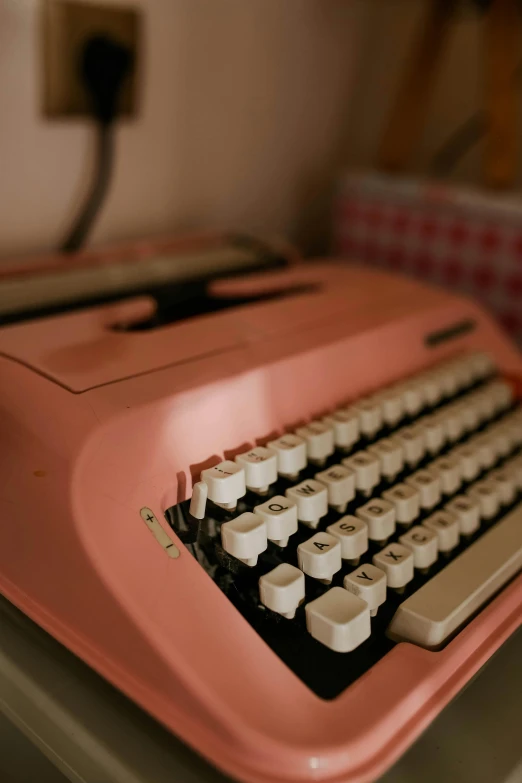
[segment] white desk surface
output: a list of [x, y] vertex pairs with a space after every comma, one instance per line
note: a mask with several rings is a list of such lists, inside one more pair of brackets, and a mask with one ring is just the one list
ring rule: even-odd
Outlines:
[[[225, 783], [227, 779], [175, 738], [0, 597], [0, 711], [26, 735], [63, 774], [67, 780], [77, 783], [147, 783]], [[468, 687], [378, 783], [522, 783], [522, 634], [519, 630], [504, 646]]]

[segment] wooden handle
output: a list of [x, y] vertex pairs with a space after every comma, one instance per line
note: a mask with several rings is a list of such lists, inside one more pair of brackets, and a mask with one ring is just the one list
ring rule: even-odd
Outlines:
[[487, 186], [495, 188], [507, 188], [513, 186], [516, 177], [517, 161], [517, 119], [516, 74], [521, 30], [518, 6], [518, 0], [492, 0], [486, 19], [485, 34], [486, 62], [486, 100], [487, 130], [484, 153], [484, 179]]
[[407, 63], [378, 153], [378, 166], [384, 170], [393, 171], [403, 170], [420, 139], [437, 73], [448, 38], [451, 19], [458, 0], [430, 0], [420, 36], [412, 57]]

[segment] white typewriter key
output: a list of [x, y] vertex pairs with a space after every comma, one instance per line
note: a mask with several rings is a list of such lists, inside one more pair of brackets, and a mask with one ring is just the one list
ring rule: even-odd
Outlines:
[[282, 563], [259, 579], [259, 591], [261, 603], [271, 610], [289, 619], [293, 618], [299, 605], [305, 599], [305, 580], [304, 573], [299, 569], [287, 563]]
[[204, 519], [206, 512], [206, 505], [208, 497], [208, 485], [202, 481], [194, 483], [190, 504], [189, 511], [190, 515], [200, 520]]
[[404, 409], [408, 416], [417, 416], [421, 411], [424, 405], [424, 401], [422, 395], [422, 390], [413, 377], [409, 380], [402, 384], [401, 393]]
[[425, 435], [423, 427], [419, 425], [408, 427], [404, 427], [396, 432], [394, 436], [398, 439], [402, 446], [406, 463], [413, 467], [421, 460], [424, 455], [426, 446], [425, 441]]
[[356, 476], [356, 488], [364, 493], [369, 494], [373, 488], [379, 484], [380, 478], [380, 462], [378, 458], [368, 451], [360, 451], [348, 458], [341, 460], [344, 466], [354, 471]]
[[375, 397], [368, 397], [357, 401], [353, 407], [358, 412], [359, 418], [359, 425], [361, 433], [369, 437], [374, 437], [377, 432], [382, 428], [382, 412], [379, 399], [376, 395]]
[[430, 372], [426, 372], [417, 376], [417, 384], [422, 396], [424, 404], [431, 407], [437, 404], [440, 400], [442, 396], [442, 390], [437, 374]]
[[486, 469], [492, 467], [496, 459], [493, 447], [491, 442], [487, 435], [480, 434], [472, 438], [469, 443], [475, 450], [478, 463], [481, 469], [485, 468]]
[[475, 368], [470, 360], [470, 355], [466, 354], [460, 359], [461, 363], [465, 368], [464, 372], [466, 377], [466, 388], [469, 389], [475, 384], [477, 380], [476, 375]]
[[506, 461], [502, 467], [502, 469], [508, 472], [512, 479], [517, 492], [522, 488], [522, 456], [518, 456], [512, 457]]
[[472, 385], [479, 380], [474, 362], [473, 361], [473, 354], [468, 352], [467, 352], [460, 357], [460, 361], [466, 365], [466, 369], [468, 374], [468, 385]]
[[251, 512], [245, 512], [236, 518], [222, 524], [221, 529], [222, 546], [225, 551], [251, 567], [256, 565], [258, 557], [267, 547], [267, 531], [265, 522], [262, 518]]
[[[477, 613], [515, 574], [521, 562], [522, 540], [521, 511], [519, 507], [502, 519], [483, 536], [468, 547], [454, 560], [400, 604], [385, 635], [396, 641], [408, 641], [430, 650], [437, 650], [457, 632], [467, 620], [472, 619]], [[485, 638], [479, 632], [470, 646], [471, 655], [473, 646], [478, 651]], [[455, 776], [436, 776], [436, 780], [456, 780]], [[516, 729], [512, 736], [519, 737], [521, 732]], [[521, 775], [515, 775], [515, 780], [519, 783]], [[491, 780], [491, 776], [486, 773], [485, 780]], [[472, 775], [470, 780], [478, 780], [477, 776]]]
[[475, 532], [480, 526], [480, 507], [477, 501], [464, 495], [458, 495], [450, 502], [445, 506], [445, 510], [451, 513], [457, 518], [461, 535], [468, 536]]
[[457, 379], [453, 369], [449, 362], [440, 365], [437, 369], [444, 397], [453, 397], [457, 391]]
[[414, 564], [415, 568], [422, 570], [428, 569], [438, 559], [438, 538], [436, 533], [422, 526], [415, 526], [399, 537], [399, 542], [404, 546], [411, 550], [413, 554]]
[[474, 374], [473, 369], [469, 361], [469, 354], [466, 353], [459, 356], [454, 360], [454, 365], [458, 380], [460, 390], [468, 389], [474, 382]]
[[388, 425], [393, 427], [400, 421], [404, 414], [403, 400], [399, 390], [392, 387], [383, 390], [376, 395], [380, 402], [383, 421]]
[[453, 442], [457, 441], [460, 438], [464, 431], [464, 425], [459, 405], [452, 404], [447, 406], [442, 410], [440, 415], [444, 430], [448, 441]]
[[484, 399], [481, 401], [485, 412], [487, 409], [487, 419], [491, 419], [499, 413], [501, 408], [498, 391], [495, 385], [496, 381], [490, 381], [487, 385], [482, 388], [480, 393], [484, 395]]
[[487, 441], [491, 449], [493, 460], [493, 466], [503, 457], [507, 456], [509, 452], [507, 448], [508, 440], [503, 434], [499, 433], [497, 423], [490, 425], [485, 429], [482, 435], [485, 441]]
[[458, 390], [461, 391], [472, 385], [473, 381], [473, 374], [472, 369], [469, 364], [467, 355], [455, 359], [452, 363], [452, 368], [456, 378]]
[[334, 430], [330, 424], [324, 421], [311, 421], [306, 426], [299, 428], [296, 432], [297, 435], [305, 440], [306, 444], [308, 459], [316, 464], [323, 464], [327, 458], [332, 455], [335, 449]]
[[455, 376], [457, 384], [457, 390], [462, 390], [472, 382], [472, 374], [467, 362], [467, 354], [461, 354], [456, 356], [455, 356], [446, 361], [446, 367], [449, 367]]
[[448, 511], [438, 511], [432, 515], [422, 523], [423, 526], [437, 534], [439, 551], [444, 552], [448, 552], [455, 548], [459, 543], [460, 533], [458, 518]]
[[467, 434], [476, 430], [480, 423], [479, 413], [476, 406], [466, 397], [459, 403], [460, 413], [463, 425], [463, 429]]
[[299, 472], [305, 468], [307, 464], [307, 458], [306, 443], [304, 439], [292, 433], [287, 433], [276, 440], [268, 442], [267, 446], [276, 453], [278, 470], [279, 474], [292, 478], [298, 476]]
[[401, 544], [393, 543], [385, 547], [373, 557], [373, 564], [385, 572], [388, 587], [397, 589], [401, 589], [413, 579], [414, 571], [414, 560], [412, 551]]
[[333, 427], [335, 443], [338, 448], [348, 450], [358, 441], [360, 436], [358, 412], [352, 407], [341, 409], [324, 418], [329, 426]]
[[518, 490], [522, 489], [522, 454], [511, 458], [505, 463], [503, 467], [508, 470], [514, 481], [515, 485]]
[[457, 460], [459, 464], [459, 471], [461, 476], [464, 481], [473, 481], [479, 473], [481, 469], [479, 465], [478, 456], [476, 448], [470, 443], [456, 448], [450, 452], [451, 458]]
[[453, 390], [452, 394], [455, 394], [464, 388], [464, 376], [459, 359], [454, 358], [445, 361], [443, 365], [445, 371], [451, 375], [453, 384]]
[[328, 495], [325, 485], [313, 479], [308, 479], [293, 487], [288, 488], [285, 493], [286, 497], [296, 504], [297, 508], [298, 519], [302, 522], [313, 528], [317, 527], [321, 518], [326, 515], [328, 508]]
[[515, 500], [516, 490], [514, 481], [508, 470], [502, 468], [491, 472], [488, 476], [488, 480], [493, 482], [497, 487], [499, 497], [501, 505], [509, 505]]
[[266, 492], [271, 484], [275, 482], [278, 477], [277, 462], [277, 457], [275, 452], [265, 447], [258, 446], [244, 453], [240, 454], [235, 457], [235, 461], [245, 472], [246, 487], [261, 492]]
[[[465, 415], [465, 421], [467, 428], [471, 420], [476, 422], [474, 429], [476, 429], [485, 419], [483, 408], [480, 398], [481, 391], [474, 391], [468, 393], [462, 402], [471, 413]], [[472, 431], [472, 428], [466, 431]]]
[[346, 509], [347, 503], [355, 497], [355, 473], [348, 468], [342, 465], [335, 465], [325, 470], [320, 472], [315, 475], [316, 480], [325, 485], [327, 489], [329, 505], [343, 513]]
[[467, 406], [473, 408], [475, 416], [477, 420], [477, 426], [486, 421], [486, 412], [484, 409], [484, 404], [482, 399], [483, 389], [470, 392], [466, 395], [465, 402]]
[[467, 400], [473, 405], [477, 413], [480, 423], [486, 423], [494, 416], [494, 407], [493, 400], [487, 392], [485, 388], [482, 387], [472, 392], [467, 396]]
[[449, 382], [449, 374], [442, 365], [440, 365], [432, 370], [432, 373], [437, 376], [437, 378], [440, 390], [441, 400], [443, 400], [451, 395], [448, 390]]
[[440, 416], [435, 415], [425, 417], [418, 422], [418, 426], [422, 428], [424, 432], [424, 439], [427, 451], [432, 455], [439, 453], [445, 441], [445, 435], [440, 417]]
[[422, 389], [420, 389], [414, 377], [409, 380], [404, 382], [401, 389], [402, 403], [406, 412], [409, 416], [416, 416], [421, 411], [425, 401], [422, 398]]
[[380, 463], [380, 473], [388, 479], [392, 479], [402, 470], [404, 463], [404, 457], [401, 443], [397, 439], [393, 438], [385, 438], [378, 441], [374, 444], [368, 447], [368, 451], [379, 459]]
[[521, 411], [517, 410], [505, 417], [503, 421], [505, 428], [508, 430], [513, 448], [522, 445], [522, 418]]
[[474, 352], [468, 356], [468, 361], [471, 366], [474, 380], [477, 381], [483, 380], [492, 374], [495, 368], [494, 362], [488, 354], [481, 352]]
[[441, 484], [439, 476], [434, 472], [428, 469], [424, 469], [418, 471], [412, 475], [405, 479], [405, 483], [411, 486], [419, 492], [420, 498], [420, 507], [426, 509], [430, 509], [437, 505], [441, 497]]
[[384, 603], [386, 599], [386, 575], [384, 571], [371, 564], [365, 564], [360, 566], [354, 571], [344, 577], [344, 588], [366, 602], [370, 610], [371, 616], [375, 616], [380, 605]]
[[277, 544], [281, 547], [285, 547], [288, 543], [289, 537], [293, 535], [298, 529], [297, 506], [287, 498], [282, 496], [275, 496], [262, 504], [254, 507], [254, 513], [264, 520], [267, 528], [267, 538]]
[[431, 370], [431, 374], [437, 379], [437, 383], [439, 388], [439, 402], [441, 402], [446, 398], [451, 395], [450, 389], [453, 385], [454, 381], [448, 379], [449, 371], [447, 371], [442, 367], [438, 366]]
[[461, 379], [459, 376], [458, 368], [456, 365], [454, 360], [451, 359], [446, 361], [442, 365], [442, 370], [445, 374], [445, 382], [447, 390], [452, 389], [449, 393], [451, 397], [456, 394], [460, 389], [461, 385]]
[[415, 488], [401, 482], [383, 493], [383, 497], [395, 506], [397, 522], [403, 525], [411, 524], [419, 515], [420, 511], [420, 494]]
[[331, 582], [332, 578], [341, 568], [342, 563], [341, 554], [341, 546], [338, 538], [324, 532], [319, 532], [303, 543], [299, 544], [297, 551], [299, 568], [307, 575], [327, 583]]
[[481, 518], [488, 520], [496, 516], [500, 508], [500, 499], [497, 485], [491, 480], [486, 479], [476, 483], [470, 487], [468, 495], [479, 503], [480, 508]]
[[370, 612], [367, 603], [341, 587], [334, 587], [315, 600], [305, 606], [307, 629], [311, 636], [329, 648], [340, 653], [352, 651], [368, 638], [371, 632]]
[[237, 500], [245, 495], [246, 491], [245, 474], [243, 470], [236, 462], [226, 460], [220, 463], [214, 467], [201, 471], [201, 481], [207, 485], [208, 489], [208, 498], [217, 504], [229, 509], [234, 509], [237, 504]]
[[436, 383], [438, 390], [438, 402], [442, 401], [446, 397], [445, 374], [444, 370], [439, 367], [433, 367], [429, 372], [429, 373]]
[[460, 460], [449, 454], [429, 464], [428, 468], [430, 472], [434, 473], [439, 477], [442, 493], [446, 495], [453, 495], [460, 488], [462, 481], [460, 467]]
[[494, 452], [497, 457], [506, 457], [511, 451], [511, 439], [506, 427], [499, 423], [489, 427], [487, 433], [490, 438]]
[[498, 422], [496, 426], [506, 440], [507, 445], [504, 448], [506, 449], [504, 455], [505, 456], [509, 455], [514, 449], [520, 447], [520, 437], [522, 433], [522, 428], [520, 420], [516, 417], [511, 417], [508, 415]]
[[343, 560], [356, 561], [368, 550], [368, 528], [365, 523], [353, 516], [347, 515], [342, 518], [333, 524], [327, 527], [327, 532], [339, 540], [341, 548], [341, 556]]
[[495, 464], [499, 458], [498, 446], [499, 446], [495, 433], [495, 429], [494, 425], [489, 425], [479, 437], [489, 447], [489, 452], [486, 458], [489, 462], [484, 466], [489, 468]]
[[373, 498], [367, 503], [356, 510], [356, 515], [365, 522], [368, 527], [368, 535], [370, 539], [378, 542], [387, 540], [395, 532], [396, 522], [396, 512], [394, 504], [382, 498]]
[[494, 395], [490, 394], [488, 389], [484, 388], [476, 392], [475, 397], [475, 403], [478, 409], [482, 422], [489, 421], [495, 414], [495, 402]]
[[502, 380], [497, 380], [492, 382], [487, 386], [486, 390], [493, 400], [495, 412], [498, 413], [509, 408], [513, 400], [513, 388], [509, 382]]

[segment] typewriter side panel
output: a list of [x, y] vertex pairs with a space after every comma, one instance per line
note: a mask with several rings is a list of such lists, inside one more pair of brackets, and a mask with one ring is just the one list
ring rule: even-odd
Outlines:
[[[158, 549], [152, 539], [136, 548], [130, 537], [123, 561], [119, 544], [136, 524], [142, 503], [158, 512], [190, 496], [191, 484], [204, 461], [222, 456], [305, 417], [403, 376], [459, 351], [474, 348], [490, 351], [505, 372], [520, 373], [519, 355], [481, 311], [466, 302], [449, 301], [447, 308], [434, 310], [422, 318], [401, 319], [385, 327], [342, 339], [340, 321], [312, 334], [282, 337], [257, 349], [233, 352], [204, 366], [175, 368], [89, 392], [89, 400], [102, 420], [109, 420], [110, 410], [129, 410], [96, 435], [82, 455], [82, 528], [85, 544], [116, 594], [159, 653], [183, 679], [189, 691], [198, 693], [216, 723], [232, 737], [240, 753], [215, 743], [216, 735], [190, 734], [184, 725], [170, 724], [161, 693], [152, 695], [149, 708], [172, 728], [230, 772], [251, 780], [277, 776], [284, 768], [288, 776], [307, 779], [318, 775], [314, 759], [321, 759], [326, 779], [351, 769], [355, 780], [365, 780], [375, 773], [363, 769], [369, 756], [384, 767], [425, 725], [514, 628], [521, 584], [501, 596], [496, 609], [480, 618], [440, 657], [403, 644], [334, 702], [323, 702], [310, 693], [259, 639], [181, 545], [179, 560], [159, 566]], [[440, 324], [470, 317], [478, 321], [475, 332], [433, 352], [418, 337]], [[104, 536], [103, 524], [90, 524], [95, 512], [90, 485], [111, 498], [112, 516], [119, 522], [110, 543]], [[425, 704], [426, 689], [435, 694], [433, 701]], [[110, 567], [117, 558], [119, 572]]]
[[[0, 420], [4, 446], [1, 456], [0, 588], [8, 598], [148, 711], [229, 773], [248, 780], [330, 778], [369, 780], [418, 732], [513, 628], [515, 610], [520, 604], [520, 582], [505, 592], [444, 651], [442, 668], [434, 654], [403, 644], [336, 700], [325, 703], [313, 695], [261, 641], [170, 531], [162, 515], [169, 505], [189, 497], [198, 464], [299, 421], [466, 348], [488, 349], [507, 373], [520, 373], [519, 355], [483, 313], [468, 302], [449, 301], [423, 316], [391, 318], [389, 325], [354, 332], [349, 317], [308, 331], [279, 334], [256, 345], [74, 395], [16, 363], [0, 359]], [[418, 336], [444, 323], [471, 317], [477, 321], [476, 331], [450, 345], [429, 350]], [[180, 557], [171, 559], [149, 530], [140, 511], [149, 508], [179, 549]], [[426, 689], [438, 696], [425, 705]]]
[[[13, 362], [0, 357], [0, 430], [2, 442], [0, 453], [1, 488], [0, 493], [0, 591], [30, 617], [88, 662], [104, 660], [109, 667], [122, 658], [137, 669], [151, 654], [150, 646], [112, 595], [82, 541], [77, 521], [78, 511], [73, 487], [77, 462], [86, 441], [99, 426], [98, 420], [86, 401]], [[158, 661], [157, 671], [152, 673], [159, 685], [167, 674]], [[104, 499], [99, 496], [98, 513], [103, 515]]]

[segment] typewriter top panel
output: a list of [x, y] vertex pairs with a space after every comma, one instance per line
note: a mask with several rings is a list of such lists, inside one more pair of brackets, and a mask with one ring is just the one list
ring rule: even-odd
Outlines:
[[158, 314], [156, 301], [145, 297], [8, 326], [0, 329], [0, 353], [29, 367], [76, 393], [141, 374], [260, 343], [284, 335], [303, 333], [335, 320], [343, 337], [371, 329], [390, 321], [397, 321], [421, 311], [427, 312], [458, 301], [449, 294], [402, 277], [351, 266], [326, 262], [282, 271], [264, 273], [219, 282], [214, 291], [215, 312], [178, 311], [176, 307], [167, 308], [168, 314]]

